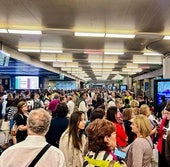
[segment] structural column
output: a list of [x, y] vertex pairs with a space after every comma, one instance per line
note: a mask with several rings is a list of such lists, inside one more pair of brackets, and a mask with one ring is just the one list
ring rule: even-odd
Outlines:
[[170, 56], [166, 56], [163, 60], [163, 78], [170, 78]]

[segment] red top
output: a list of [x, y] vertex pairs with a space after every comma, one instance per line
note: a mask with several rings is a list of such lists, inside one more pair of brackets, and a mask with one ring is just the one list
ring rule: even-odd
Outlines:
[[166, 118], [163, 118], [161, 122], [160, 127], [158, 131], [158, 142], [157, 147], [158, 151], [162, 154], [162, 150], [163, 144], [162, 146], [163, 138], [163, 134], [164, 136], [163, 129], [166, 123]]
[[128, 141], [127, 143], [128, 139], [127, 141], [128, 137], [125, 131], [125, 130], [121, 124], [113, 122], [114, 126], [115, 124], [116, 130], [116, 138], [117, 146], [122, 147], [124, 147], [128, 145]]

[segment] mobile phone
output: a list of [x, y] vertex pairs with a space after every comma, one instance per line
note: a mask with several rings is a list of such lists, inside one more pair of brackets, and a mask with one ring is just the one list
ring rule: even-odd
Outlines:
[[157, 121], [155, 120], [153, 120], [153, 121], [155, 125], [155, 126], [159, 128], [159, 125]]
[[125, 159], [126, 155], [126, 153], [118, 149], [115, 149], [114, 154], [119, 157], [123, 159]]
[[126, 155], [126, 153], [118, 149], [115, 149], [114, 154], [115, 155], [117, 156], [119, 163], [121, 163], [122, 165], [123, 161], [125, 161]]

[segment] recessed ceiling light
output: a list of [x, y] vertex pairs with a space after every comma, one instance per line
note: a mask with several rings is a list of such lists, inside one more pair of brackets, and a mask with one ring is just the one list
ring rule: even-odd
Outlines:
[[104, 37], [105, 35], [105, 33], [95, 33], [81, 32], [75, 32], [74, 34], [75, 36], [79, 36], [92, 37]]
[[40, 35], [43, 33], [39, 30], [24, 30], [12, 29], [8, 29], [9, 34], [10, 33], [17, 34], [31, 34], [36, 35]]
[[106, 33], [106, 37], [111, 38], [134, 38], [135, 36], [135, 34], [118, 34]]

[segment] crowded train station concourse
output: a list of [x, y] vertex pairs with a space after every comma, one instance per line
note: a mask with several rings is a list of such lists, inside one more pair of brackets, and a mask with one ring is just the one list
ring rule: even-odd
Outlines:
[[78, 0], [1, 0], [0, 9], [0, 167], [86, 167], [170, 167], [170, 162], [170, 33], [170, 0], [164, 0], [125, 0]]

